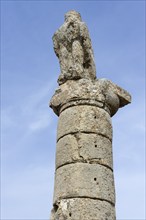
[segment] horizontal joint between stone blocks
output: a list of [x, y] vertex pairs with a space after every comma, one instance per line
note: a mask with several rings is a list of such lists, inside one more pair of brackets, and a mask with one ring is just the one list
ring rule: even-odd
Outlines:
[[78, 162], [92, 164], [99, 164], [103, 165], [112, 170], [113, 166], [112, 151], [112, 144], [110, 140], [106, 137], [93, 133], [83, 133], [77, 132], [79, 133], [70, 134], [66, 135], [60, 139], [57, 143], [56, 150], [56, 169], [64, 165]]
[[51, 220], [58, 219], [82, 220], [116, 220], [115, 215], [115, 208], [114, 204], [113, 204], [108, 201], [91, 198], [81, 197], [77, 198], [67, 198], [59, 200], [54, 204], [54, 208], [52, 209], [51, 216], [52, 216]]
[[80, 160], [75, 160], [77, 161], [65, 163], [61, 165], [56, 168], [56, 172], [59, 168], [72, 164], [82, 163], [81, 164], [83, 163], [88, 164], [98, 164], [107, 168], [111, 170], [112, 172], [113, 170], [113, 169], [107, 165], [99, 162], [100, 161], [94, 161], [90, 160], [86, 161], [82, 160], [78, 161]]
[[87, 99], [79, 99], [77, 100], [71, 100], [61, 106], [60, 105], [60, 109], [58, 115], [58, 116], [65, 110], [68, 108], [75, 106], [83, 105], [86, 106], [92, 106], [104, 109], [107, 113], [108, 112], [109, 115], [111, 115], [110, 111], [110, 107], [107, 104], [97, 100]]
[[61, 136], [57, 139], [57, 142], [64, 137], [68, 135], [81, 134], [97, 134], [98, 135], [106, 138], [109, 139], [109, 140], [112, 144], [112, 139], [111, 139], [107, 136], [103, 134], [96, 132], [90, 132], [82, 131], [78, 131], [76, 132], [70, 132]]
[[66, 200], [71, 199], [87, 199], [99, 201], [102, 201], [110, 203], [113, 207], [115, 207], [115, 203], [112, 202], [106, 199], [99, 198], [93, 197], [83, 196], [79, 196], [75, 197], [67, 196], [68, 197], [63, 197], [55, 203], [52, 205], [55, 205], [56, 203], [60, 203], [60, 201], [66, 199]]
[[104, 109], [89, 105], [80, 105], [78, 106], [74, 106], [70, 108], [65, 109], [60, 115], [58, 125], [57, 136], [57, 140], [66, 134], [78, 132], [94, 133], [101, 134], [107, 137], [111, 140], [112, 140], [112, 127], [111, 118], [110, 116]]
[[114, 187], [113, 172], [109, 169], [103, 166], [98, 164], [77, 163], [75, 164], [70, 164], [66, 166], [59, 168], [56, 172], [55, 178], [54, 203], [63, 198], [74, 197], [74, 198], [79, 197], [84, 197], [95, 198], [103, 200], [107, 200], [114, 204], [115, 204], [115, 196]]

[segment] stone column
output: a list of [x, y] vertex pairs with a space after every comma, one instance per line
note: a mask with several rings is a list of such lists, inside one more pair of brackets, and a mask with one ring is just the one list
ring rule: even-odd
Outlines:
[[56, 163], [55, 181], [53, 207], [51, 214], [51, 220], [115, 220], [115, 192], [113, 170], [112, 145], [112, 129], [111, 118], [117, 111], [121, 107], [129, 103], [131, 99], [129, 93], [106, 79], [96, 79], [96, 74], [92, 48], [91, 43], [86, 25], [81, 20], [80, 14], [74, 11], [69, 11], [65, 17], [65, 23], [55, 34], [53, 38], [55, 51], [59, 59], [61, 68], [61, 73], [58, 80], [59, 86], [51, 100], [50, 106], [59, 117], [57, 136]]

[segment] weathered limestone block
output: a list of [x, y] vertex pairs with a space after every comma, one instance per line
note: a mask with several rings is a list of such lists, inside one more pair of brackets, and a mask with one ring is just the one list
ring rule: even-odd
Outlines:
[[66, 164], [78, 162], [89, 163], [98, 163], [107, 166], [112, 169], [113, 168], [112, 153], [112, 144], [110, 140], [100, 135], [95, 134], [77, 133], [75, 134], [70, 134], [60, 139], [57, 144], [56, 155], [56, 169], [61, 166], [65, 165]]
[[99, 79], [92, 81], [88, 79], [82, 79], [78, 80], [70, 80], [66, 81], [66, 83], [61, 85], [56, 91], [50, 102], [50, 106], [58, 116], [62, 110], [72, 106], [85, 104], [88, 105], [92, 105], [97, 106], [104, 109], [109, 112], [110, 115], [112, 116], [116, 113], [119, 108], [131, 102], [131, 97], [129, 93], [115, 84], [110, 81], [106, 79]]
[[92, 47], [87, 26], [84, 22], [82, 22], [80, 14], [77, 12], [72, 10], [65, 14], [65, 21], [63, 25], [56, 31], [53, 37], [54, 49], [56, 54], [59, 59], [61, 71], [58, 81], [59, 84], [62, 84], [66, 82], [66, 80], [73, 79], [87, 78], [94, 79], [96, 78], [96, 73], [94, 60]]
[[52, 211], [51, 216], [51, 220], [115, 220], [115, 207], [111, 204], [105, 201], [95, 200], [96, 199], [82, 198], [75, 198], [71, 199], [63, 199], [55, 205], [53, 210]]
[[115, 196], [114, 187], [113, 172], [109, 169], [101, 165], [97, 164], [79, 163], [74, 163], [76, 164], [71, 164], [63, 166], [56, 170], [55, 179], [54, 200], [54, 204], [61, 199], [68, 198], [84, 197], [105, 200], [110, 202], [115, 205]]
[[100, 134], [112, 140], [112, 129], [111, 120], [110, 116], [104, 109], [93, 106], [85, 105], [80, 105], [78, 106], [74, 106], [70, 108], [65, 109], [60, 115], [58, 124], [57, 139], [58, 140], [65, 135], [72, 133], [82, 132], [87, 133], [93, 133]]

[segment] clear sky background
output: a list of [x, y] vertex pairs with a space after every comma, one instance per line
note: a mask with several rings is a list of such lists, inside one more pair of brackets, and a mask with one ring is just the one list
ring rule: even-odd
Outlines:
[[145, 96], [145, 10], [144, 1], [72, 1], [68, 0], [60, 1], [6, 1], [1, 1], [1, 88], [2, 92], [1, 96], [2, 100], [1, 105], [1, 149], [2, 167], [1, 172], [2, 208], [1, 217], [4, 220], [11, 219], [19, 220], [23, 219], [27, 220], [48, 219], [52, 205], [54, 181], [54, 172], [57, 123], [58, 118], [48, 106], [48, 103], [57, 87], [57, 79], [60, 72], [59, 62], [53, 50], [52, 37], [54, 33], [64, 22], [64, 14], [68, 11], [72, 9], [79, 11], [87, 25], [89, 30], [94, 52], [98, 78], [107, 78], [128, 91], [132, 96], [132, 103], [119, 110], [112, 120], [114, 129], [113, 146], [114, 169], [116, 192], [116, 204], [117, 220], [145, 220], [145, 146], [144, 142], [145, 130], [145, 108], [144, 104]]

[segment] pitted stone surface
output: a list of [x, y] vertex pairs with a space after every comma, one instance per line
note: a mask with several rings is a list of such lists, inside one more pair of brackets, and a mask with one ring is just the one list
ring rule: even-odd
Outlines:
[[112, 137], [112, 128], [110, 115], [103, 109], [97, 107], [84, 105], [79, 105], [81, 106], [75, 106], [68, 108], [62, 112], [59, 118], [58, 126], [57, 139], [58, 140], [62, 137], [68, 134], [73, 133], [79, 132], [92, 133], [100, 134], [110, 139], [111, 141]]
[[112, 153], [112, 144], [110, 140], [100, 135], [94, 134], [77, 133], [77, 134], [70, 135], [65, 136], [59, 140], [57, 144], [56, 155], [56, 169], [61, 166], [65, 165], [66, 164], [78, 162], [91, 163], [97, 163], [102, 164], [111, 168], [112, 169], [113, 168]]
[[60, 167], [56, 172], [55, 179], [54, 201], [55, 204], [59, 199], [68, 198], [85, 197], [99, 199], [106, 200], [114, 204], [115, 202], [114, 191], [114, 187], [113, 172], [109, 169], [103, 166], [98, 164], [76, 163]]
[[115, 215], [115, 207], [111, 204], [105, 201], [96, 200], [85, 198], [75, 198], [71, 199], [64, 199], [58, 202], [58, 205], [55, 206], [57, 207], [53, 209], [51, 215], [51, 220], [116, 220]]

